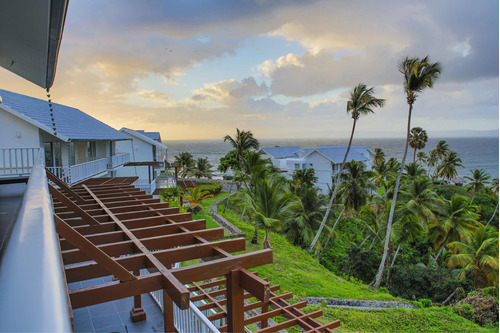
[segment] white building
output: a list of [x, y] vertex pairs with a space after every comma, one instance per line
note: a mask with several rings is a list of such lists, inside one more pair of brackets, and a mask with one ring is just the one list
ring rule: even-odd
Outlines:
[[[276, 167], [289, 179], [291, 179], [294, 171], [298, 169], [302, 169], [313, 168], [318, 181], [314, 184], [324, 193], [328, 193], [328, 189], [332, 187], [334, 177], [340, 168], [348, 146], [334, 145], [323, 145], [316, 148], [302, 148], [298, 146], [272, 147], [261, 148], [264, 158], [269, 158]], [[366, 146], [356, 145], [352, 145], [346, 161], [355, 161], [364, 163], [368, 170], [372, 166], [370, 158], [373, 154]]]
[[148, 194], [153, 194], [156, 187], [156, 179], [162, 169], [161, 167], [166, 159], [168, 147], [161, 143], [161, 135], [157, 132], [147, 132], [140, 130], [132, 130], [127, 128], [123, 128], [119, 131], [128, 136], [131, 140], [127, 141], [117, 142], [116, 147], [117, 151], [121, 153], [126, 153], [130, 155], [131, 165], [116, 171], [116, 177], [132, 177], [136, 176], [140, 178], [133, 184], [145, 191]]
[[111, 176], [120, 167], [129, 161], [130, 157], [128, 153], [116, 153], [116, 143], [122, 140], [130, 140], [129, 137], [79, 110], [68, 106], [52, 103], [54, 119], [52, 122], [48, 101], [42, 100], [0, 89], [0, 177], [8, 177], [12, 175], [25, 175], [29, 174], [39, 150], [43, 151], [45, 159], [45, 165], [60, 178], [70, 185], [92, 177]]

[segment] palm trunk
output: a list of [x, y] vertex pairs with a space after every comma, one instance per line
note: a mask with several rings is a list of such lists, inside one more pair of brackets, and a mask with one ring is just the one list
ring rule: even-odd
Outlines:
[[326, 211], [321, 224], [313, 240], [308, 249], [309, 254], [316, 244], [322, 232], [327, 220], [337, 192], [340, 182], [340, 176], [343, 170], [349, 151], [351, 146], [356, 123], [357, 119], [354, 118], [352, 130], [348, 145], [343, 161], [339, 170], [337, 174], [337, 180], [335, 183], [335, 187], [331, 197]]
[[371, 250], [373, 246], [376, 239], [376, 236], [374, 236], [369, 248], [369, 250]]
[[240, 222], [243, 218], [246, 210], [246, 208], [245, 206], [239, 220]]
[[257, 227], [254, 227], [254, 233], [253, 237], [251, 241], [251, 244], [257, 244], [258, 240], [258, 232]]
[[438, 259], [444, 249], [444, 248], [446, 244], [446, 242], [444, 242], [435, 258], [434, 258], [433, 262], [433, 266], [436, 266], [437, 264]]
[[397, 257], [398, 253], [400, 249], [401, 244], [399, 244], [397, 248], [396, 252], [391, 263], [391, 266], [390, 267], [394, 266], [395, 261]]
[[271, 248], [270, 238], [269, 231], [270, 230], [266, 229], [265, 237], [263, 245], [264, 249]]
[[397, 200], [398, 193], [401, 179], [405, 164], [408, 148], [410, 134], [410, 130], [411, 116], [413, 104], [410, 104], [409, 107], [408, 117], [407, 132], [407, 136], [406, 140], [405, 147], [401, 168], [398, 175], [396, 183], [392, 202], [388, 221], [386, 234], [384, 246], [383, 254], [379, 268], [374, 281], [373, 288], [378, 289], [380, 285], [384, 271], [387, 258], [391, 232], [394, 215], [395, 207]]
[[414, 148], [413, 161], [413, 163], [415, 163], [416, 155], [417, 148]]
[[231, 194], [232, 188], [234, 183], [231, 183], [230, 189], [228, 195], [226, 199], [225, 207], [224, 208], [223, 213], [227, 213], [226, 212], [228, 205]]
[[333, 227], [325, 244], [323, 247], [323, 251], [322, 251], [323, 253], [325, 248], [326, 250], [327, 245], [328, 245], [331, 238], [334, 232], [336, 226], [343, 214], [345, 210], [345, 206], [339, 215]]
[[486, 225], [487, 226], [489, 225], [495, 216], [499, 206], [499, 204], [497, 204], [497, 205], [494, 212], [492, 216]]
[[363, 245], [369, 237], [371, 235], [368, 235], [359, 246], [360, 247], [364, 246]]

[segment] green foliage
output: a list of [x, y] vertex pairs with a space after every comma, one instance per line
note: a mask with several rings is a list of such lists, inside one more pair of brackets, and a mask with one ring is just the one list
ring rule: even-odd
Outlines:
[[224, 156], [220, 158], [220, 164], [218, 168], [217, 168], [220, 172], [225, 173], [230, 169], [235, 170], [239, 170], [239, 163], [237, 150], [233, 149], [228, 153]]
[[315, 175], [315, 170], [312, 168], [308, 168], [304, 169], [295, 169], [292, 175], [292, 183], [297, 193], [298, 188], [299, 189], [312, 188], [314, 187], [314, 183], [318, 181], [318, 179]]
[[[494, 213], [498, 202], [498, 197], [494, 197], [490, 195], [482, 193], [478, 193], [474, 198], [473, 204], [480, 207], [480, 215], [479, 220], [486, 224], [490, 219]], [[493, 225], [498, 225], [498, 213], [496, 215], [490, 224]]]
[[435, 192], [439, 195], [448, 200], [449, 200], [455, 195], [467, 196], [470, 197], [471, 195], [467, 192], [465, 188], [456, 186], [454, 185], [439, 185], [435, 186]]
[[418, 301], [421, 305], [423, 308], [427, 308], [432, 306], [432, 300], [423, 298], [422, 299], [418, 299]]
[[447, 268], [428, 266], [422, 264], [418, 264], [413, 266], [394, 266], [389, 269], [390, 279], [386, 284], [391, 294], [408, 299], [421, 298], [430, 299], [435, 302], [443, 302], [457, 287], [461, 287], [468, 291], [473, 290], [472, 281], [470, 278], [463, 280], [458, 280], [458, 270]]
[[221, 192], [222, 188], [222, 185], [211, 182], [207, 182], [203, 183], [199, 183], [199, 186], [202, 191], [207, 191], [209, 194], [214, 195], [215, 195]]
[[499, 312], [498, 294], [493, 296], [488, 294], [491, 290], [482, 289], [470, 293], [463, 299], [453, 306], [454, 311], [461, 316], [474, 322], [481, 326], [486, 327], [495, 328], [498, 332]]
[[171, 203], [177, 201], [178, 201], [179, 198], [181, 194], [181, 188], [177, 186], [177, 187], [163, 189], [159, 194], [160, 198], [162, 201]]

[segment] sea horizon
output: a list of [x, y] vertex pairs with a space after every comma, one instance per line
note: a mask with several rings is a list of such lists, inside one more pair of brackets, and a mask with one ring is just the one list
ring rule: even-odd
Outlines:
[[[470, 170], [483, 169], [493, 178], [499, 176], [499, 136], [495, 137], [434, 137], [429, 139], [423, 151], [427, 153], [434, 148], [439, 141], [444, 140], [449, 144], [451, 150], [456, 151], [462, 160], [463, 168], [457, 168], [458, 177], [470, 176]], [[166, 140], [162, 142], [169, 147], [167, 157], [167, 161], [173, 162], [174, 156], [186, 151], [192, 154], [194, 158], [207, 157], [215, 170], [219, 164], [219, 160], [231, 150], [231, 145], [222, 139], [188, 140]], [[388, 158], [394, 157], [401, 160], [404, 150], [405, 138], [399, 137], [387, 138], [353, 138], [353, 145], [366, 145], [372, 152], [376, 148], [381, 148]], [[295, 139], [258, 139], [261, 147], [286, 146], [298, 146], [304, 148], [312, 148], [322, 145], [348, 145], [348, 138], [328, 139], [323, 138]], [[413, 149], [409, 148], [407, 158], [407, 162], [413, 161]]]

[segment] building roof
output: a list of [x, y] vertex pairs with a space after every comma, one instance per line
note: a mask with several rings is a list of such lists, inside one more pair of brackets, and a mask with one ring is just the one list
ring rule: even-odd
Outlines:
[[57, 61], [66, 15], [69, 0], [26, 0], [22, 1], [2, 1], [2, 10], [0, 10], [0, 46], [0, 66], [44, 88], [51, 88], [54, 79]]
[[[107, 141], [130, 140], [129, 137], [98, 120], [75, 108], [62, 105], [52, 102], [57, 133], [57, 137], [64, 141]], [[0, 89], [0, 96], [2, 101], [0, 107], [6, 111], [16, 116], [53, 135], [52, 124], [50, 114], [49, 103], [47, 101]]]
[[287, 146], [283, 147], [267, 147], [261, 148], [261, 151], [263, 151], [269, 155], [273, 158], [275, 158], [297, 157], [294, 153], [301, 149], [299, 146]]
[[159, 132], [146, 132], [143, 130], [136, 130], [136, 132], [140, 133], [147, 136], [148, 137], [152, 139], [161, 143], [161, 137]]
[[[330, 146], [324, 147], [320, 147], [314, 150], [318, 152], [334, 163], [342, 163], [348, 146]], [[355, 149], [350, 149], [347, 157], [346, 161], [350, 161], [354, 160], [359, 162], [360, 161], [369, 161], [369, 157], [364, 155], [360, 153], [360, 148]]]
[[[161, 149], [167, 150], [169, 147], [145, 135], [145, 133], [140, 133], [145, 131], [138, 131], [126, 128], [122, 128], [121, 130], [120, 128], [120, 132], [125, 133], [129, 135], [139, 139], [157, 147]], [[154, 132], [149, 132], [152, 133], [156, 133]]]

